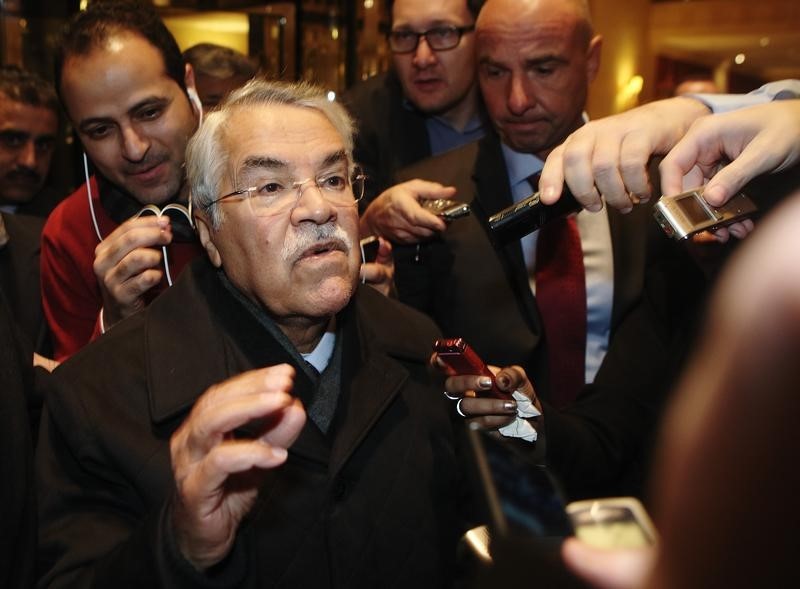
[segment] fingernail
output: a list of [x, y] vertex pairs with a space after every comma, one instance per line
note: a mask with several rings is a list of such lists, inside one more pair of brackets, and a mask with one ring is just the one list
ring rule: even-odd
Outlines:
[[484, 376], [479, 378], [478, 383], [479, 388], [486, 390], [486, 389], [490, 389], [492, 386], [492, 380], [489, 376]]
[[505, 401], [503, 405], [504, 410], [508, 412], [515, 412], [517, 408], [517, 405], [515, 401]]

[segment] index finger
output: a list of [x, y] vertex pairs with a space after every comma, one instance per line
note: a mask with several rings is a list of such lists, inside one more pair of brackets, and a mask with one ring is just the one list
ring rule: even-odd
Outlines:
[[542, 169], [539, 184], [540, 197], [542, 202], [549, 205], [553, 204], [561, 197], [564, 182], [563, 163], [563, 154], [564, 146], [562, 143], [550, 153], [547, 158]]

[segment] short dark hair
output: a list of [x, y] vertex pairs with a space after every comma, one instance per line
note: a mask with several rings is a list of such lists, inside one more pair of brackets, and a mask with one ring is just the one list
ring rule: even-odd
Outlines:
[[[477, 19], [479, 13], [485, 1], [486, 0], [465, 0], [467, 7], [474, 19]], [[390, 29], [392, 25], [392, 11], [395, 0], [388, 0], [385, 2], [387, 19]]]
[[225, 79], [233, 77], [239, 77], [252, 78], [257, 72], [257, 67], [246, 55], [227, 47], [211, 43], [199, 43], [183, 51], [184, 60], [192, 65], [195, 74], [203, 74], [214, 78]]
[[75, 15], [65, 28], [55, 59], [55, 75], [56, 91], [61, 95], [62, 74], [65, 61], [71, 56], [88, 54], [94, 49], [101, 46], [108, 38], [117, 33], [128, 32], [141, 36], [159, 51], [163, 59], [167, 75], [177, 83], [182, 90], [186, 92], [185, 79], [185, 65], [178, 44], [161, 19], [152, 5], [135, 0], [94, 0], [86, 10]]
[[0, 66], [0, 92], [13, 101], [33, 107], [41, 107], [59, 113], [59, 103], [52, 85], [34, 73], [25, 70], [15, 65]]

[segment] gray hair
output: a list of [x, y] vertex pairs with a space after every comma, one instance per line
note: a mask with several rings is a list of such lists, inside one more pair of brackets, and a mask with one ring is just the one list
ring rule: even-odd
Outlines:
[[232, 113], [238, 109], [259, 106], [283, 105], [316, 110], [325, 116], [341, 136], [348, 161], [353, 162], [352, 155], [355, 129], [353, 121], [345, 108], [339, 103], [329, 100], [325, 91], [321, 88], [305, 82], [291, 83], [255, 79], [230, 94], [217, 109], [206, 116], [200, 128], [188, 144], [186, 154], [186, 169], [193, 207], [198, 210], [205, 210], [214, 229], [218, 229], [222, 221], [222, 215], [217, 203], [212, 204], [220, 195], [223, 175], [229, 164], [229, 158], [221, 144], [225, 129]]

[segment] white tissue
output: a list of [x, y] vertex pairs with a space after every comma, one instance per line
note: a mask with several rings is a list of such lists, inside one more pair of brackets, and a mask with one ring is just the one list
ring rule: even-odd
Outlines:
[[531, 442], [536, 441], [538, 435], [536, 430], [526, 418], [536, 417], [541, 415], [541, 413], [527, 396], [518, 391], [514, 391], [512, 394], [513, 399], [517, 402], [517, 416], [515, 420], [498, 430], [503, 436], [520, 438], [526, 441]]

